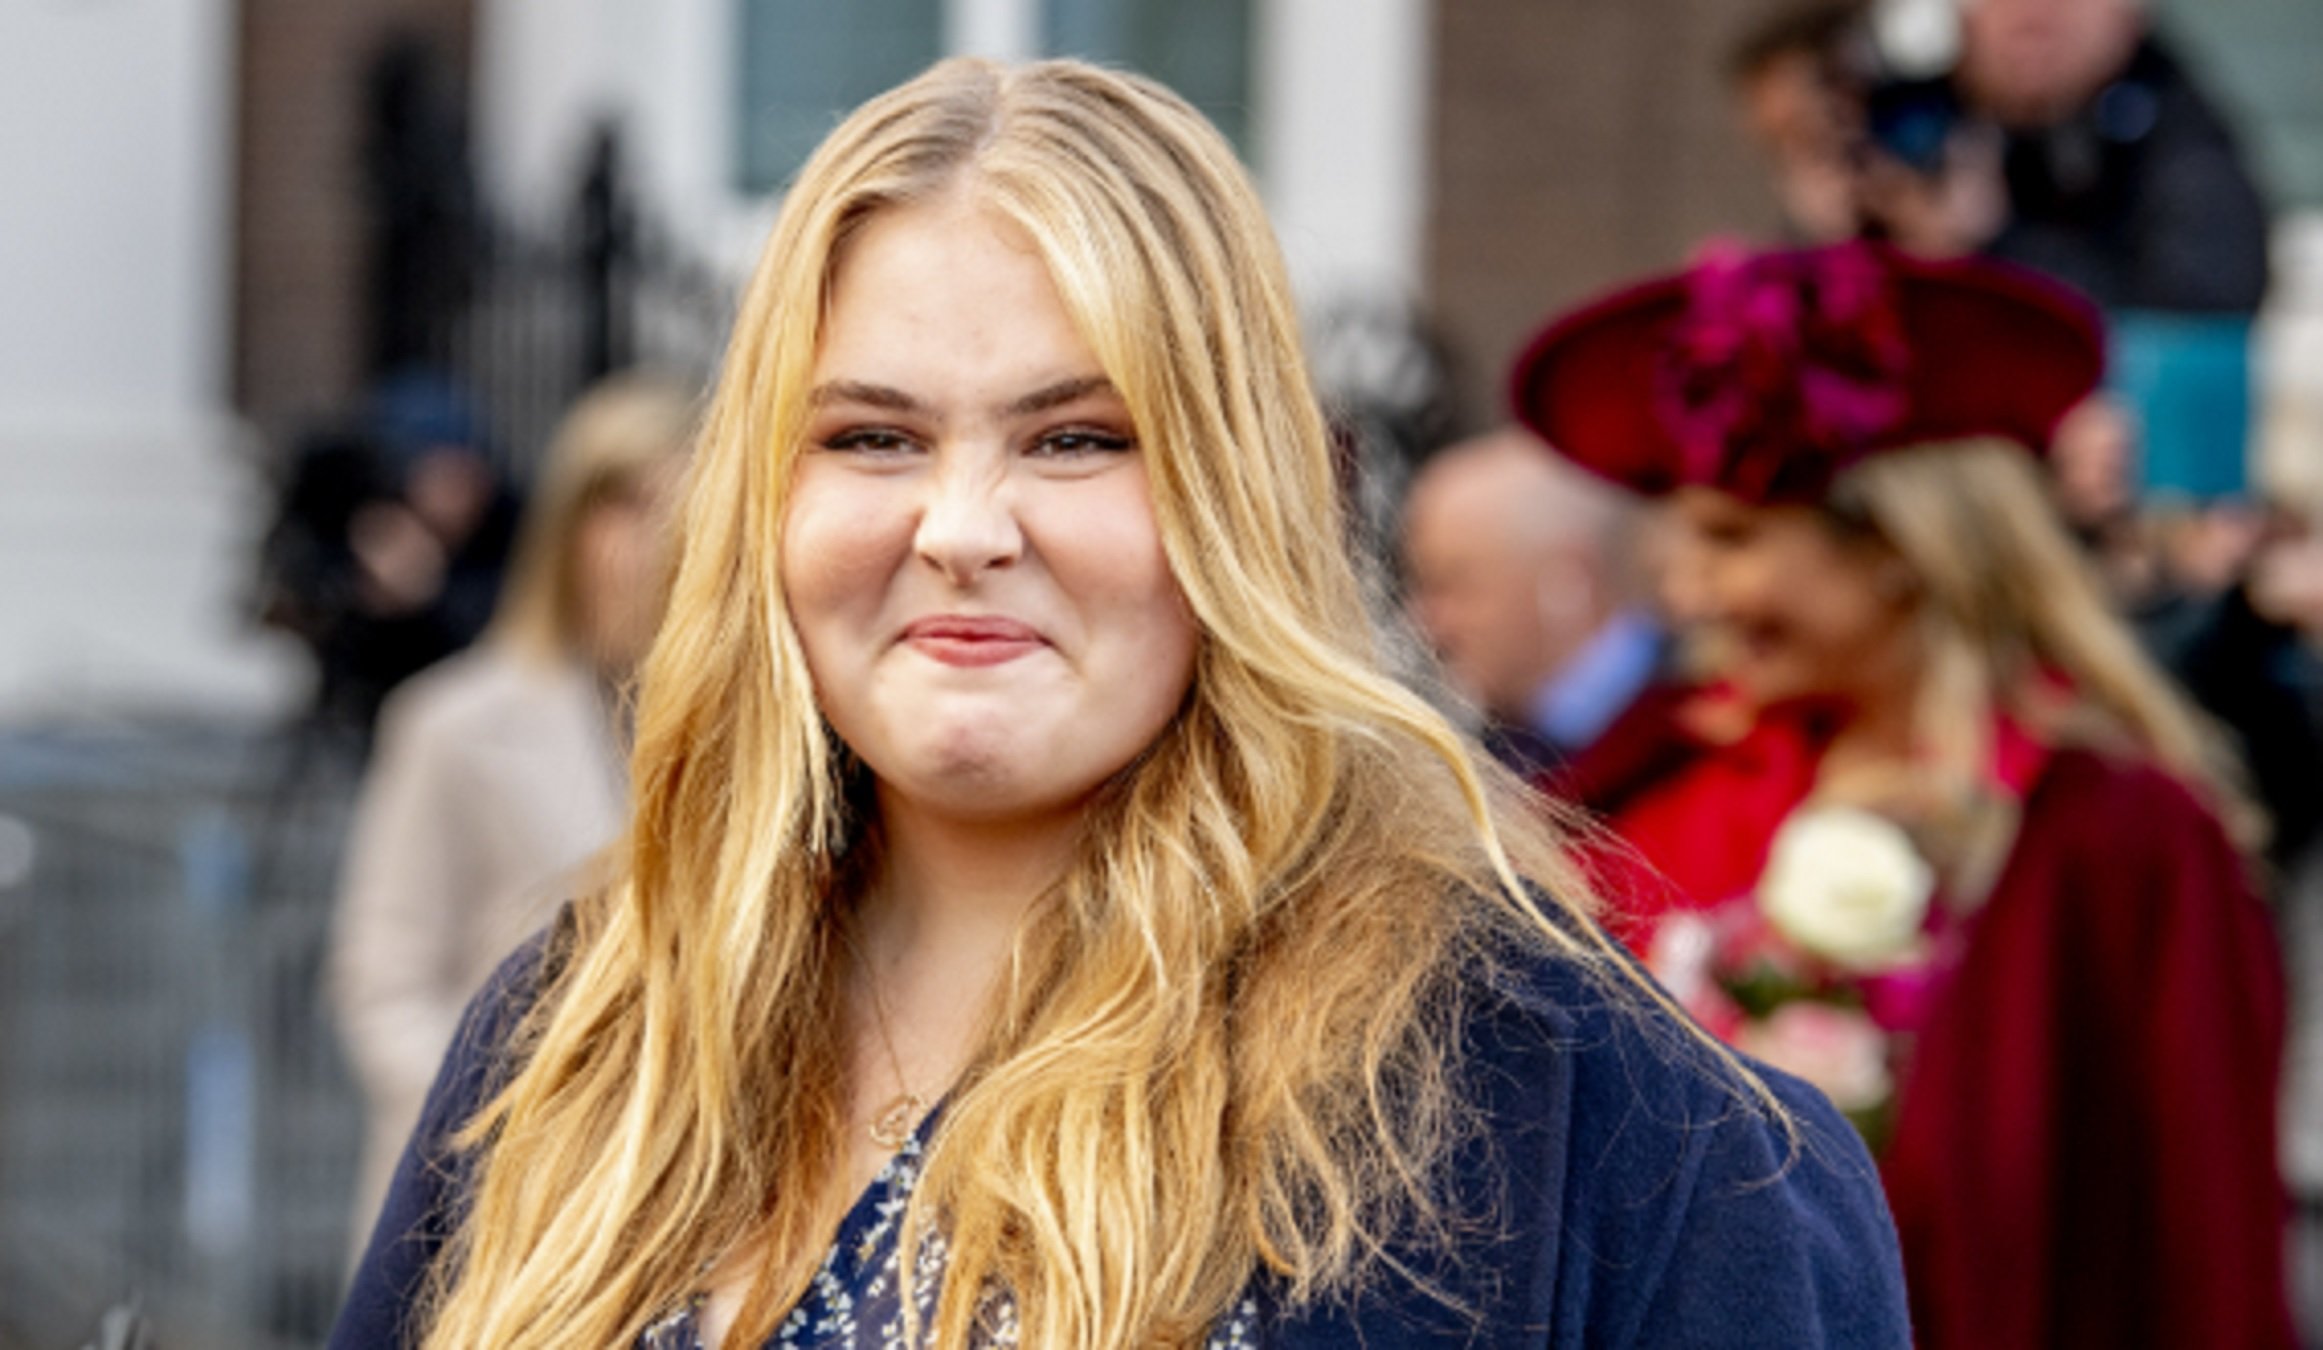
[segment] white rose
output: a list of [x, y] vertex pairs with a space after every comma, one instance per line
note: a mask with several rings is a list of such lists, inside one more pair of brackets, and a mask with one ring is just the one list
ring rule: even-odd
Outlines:
[[1805, 950], [1851, 970], [1868, 971], [1896, 964], [1914, 953], [1934, 888], [1934, 874], [1899, 826], [1876, 814], [1856, 808], [1832, 806], [1794, 812], [1777, 833], [1757, 893], [1762, 912], [1778, 931]]

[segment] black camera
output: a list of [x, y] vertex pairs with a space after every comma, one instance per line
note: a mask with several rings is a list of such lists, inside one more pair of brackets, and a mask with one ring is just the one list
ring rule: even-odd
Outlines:
[[1865, 97], [1865, 123], [1867, 138], [1877, 149], [1914, 169], [1932, 176], [1943, 171], [1947, 147], [1964, 114], [1961, 98], [1949, 77], [1927, 79], [1893, 80], [1871, 86]]
[[1844, 56], [1863, 92], [1865, 134], [1872, 147], [1922, 173], [1933, 176], [1944, 170], [1947, 148], [1967, 111], [1952, 77], [1962, 44], [1958, 0], [1880, 0], [1863, 8]]

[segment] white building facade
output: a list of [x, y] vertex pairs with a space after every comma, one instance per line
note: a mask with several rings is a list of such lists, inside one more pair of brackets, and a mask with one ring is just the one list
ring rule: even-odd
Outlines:
[[234, 6], [232, 0], [118, 0], [76, 5], [43, 0], [0, 6], [0, 419], [0, 716], [19, 718], [92, 712], [271, 714], [295, 698], [301, 672], [290, 650], [248, 632], [239, 615], [253, 533], [263, 525], [264, 495], [245, 433], [227, 409]]
[[[483, 0], [475, 94], [480, 175], [518, 216], [557, 209], [595, 125], [618, 118], [656, 216], [731, 274], [747, 269], [771, 220], [774, 193], [748, 184], [743, 152], [749, 0]], [[1409, 295], [1417, 290], [1423, 200], [1428, 0], [1249, 0], [1200, 8], [1247, 21], [1246, 119], [1239, 130], [1304, 297], [1318, 301], [1349, 293]], [[1051, 35], [1078, 29], [1154, 30], [1174, 7], [1149, 0], [1062, 4], [1057, 0], [929, 0], [876, 7], [928, 29], [916, 38], [927, 55], [974, 54], [1012, 60], [1061, 53]], [[834, 17], [805, 24], [799, 42], [832, 44], [831, 61], [845, 60], [848, 22]], [[848, 7], [797, 5], [792, 12], [844, 11]], [[914, 35], [885, 33], [888, 41], [910, 43]]]

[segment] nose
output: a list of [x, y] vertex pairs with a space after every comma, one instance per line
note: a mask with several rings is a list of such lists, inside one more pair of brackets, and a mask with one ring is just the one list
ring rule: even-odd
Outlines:
[[915, 553], [956, 585], [967, 586], [988, 570], [1009, 566], [1022, 556], [1024, 539], [1006, 474], [976, 463], [976, 457], [960, 455], [931, 475], [914, 540]]

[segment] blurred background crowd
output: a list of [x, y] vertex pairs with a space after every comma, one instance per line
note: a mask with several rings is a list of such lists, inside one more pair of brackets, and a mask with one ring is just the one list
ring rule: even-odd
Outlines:
[[1496, 753], [1526, 773], [1575, 765], [1689, 650], [1686, 570], [1658, 511], [1556, 461], [1509, 421], [1502, 386], [1519, 344], [1550, 313], [1729, 238], [1761, 245], [1875, 238], [1925, 256], [1990, 255], [2060, 278], [2103, 308], [2112, 356], [2105, 390], [2068, 418], [2048, 459], [2053, 500], [2151, 653], [2230, 734], [2271, 826], [2263, 871], [2293, 990], [2282, 1134], [2294, 1284], [2310, 1343], [2323, 1344], [2323, 88], [2323, 7], [2269, 0], [805, 0], [18, 0], [0, 17], [0, 1001], [0, 1348], [126, 1342], [132, 1305], [169, 1347], [319, 1344], [367, 1213], [467, 992], [570, 885], [622, 812], [623, 682], [655, 620], [668, 493], [738, 290], [786, 177], [841, 111], [948, 53], [1083, 55], [1151, 72], [1204, 108], [1254, 166], [1306, 304], [1317, 380], [1345, 432], [1358, 511], [1403, 604]]

